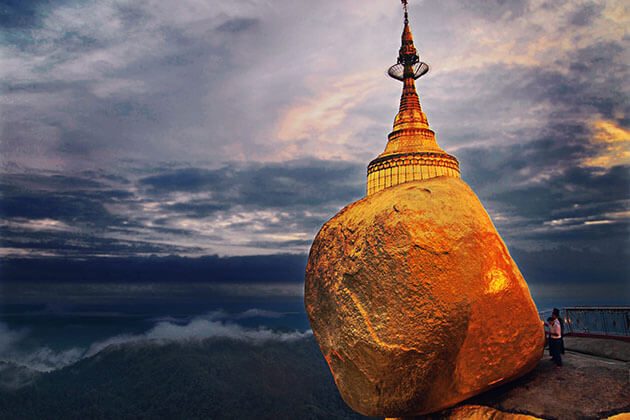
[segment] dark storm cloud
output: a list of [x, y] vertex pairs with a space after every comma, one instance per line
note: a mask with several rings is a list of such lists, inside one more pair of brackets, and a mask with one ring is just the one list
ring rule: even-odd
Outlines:
[[[607, 118], [615, 119], [619, 113], [627, 111], [630, 107], [623, 90], [624, 80], [628, 73], [628, 65], [625, 59], [626, 50], [622, 42], [595, 43], [595, 44], [576, 50], [564, 64], [570, 72], [563, 74], [559, 72], [541, 71], [536, 77], [532, 77], [532, 83], [528, 84], [523, 93], [529, 92], [537, 98], [547, 100], [555, 105], [579, 108], [585, 113], [594, 111]], [[603, 74], [607, 74], [606, 79], [598, 76]]]
[[[576, 200], [581, 203], [588, 202], [591, 195], [598, 199], [608, 196], [621, 198], [627, 185], [627, 170], [621, 167], [605, 168], [582, 166], [581, 162], [591, 154], [593, 146], [588, 141], [588, 133], [584, 126], [560, 125], [547, 127], [540, 138], [526, 143], [492, 147], [489, 154], [487, 148], [473, 147], [459, 149], [457, 154], [463, 163], [465, 178], [479, 190], [495, 191], [503, 189], [518, 190], [520, 185], [540, 188], [541, 192], [559, 190], [571, 191]], [[547, 202], [546, 197], [540, 197], [540, 202]]]
[[150, 193], [157, 196], [180, 192], [207, 192], [212, 195], [213, 201], [201, 200], [183, 205], [175, 205], [170, 208], [192, 211], [196, 203], [201, 211], [205, 208], [220, 210], [227, 206], [242, 205], [263, 208], [272, 208], [277, 207], [290, 209], [296, 206], [318, 206], [343, 203], [360, 197], [364, 191], [362, 180], [365, 170], [363, 165], [344, 162], [316, 161], [303, 160], [274, 164], [254, 164], [250, 165], [236, 164], [212, 170], [195, 168], [180, 169], [141, 179], [140, 184], [148, 187]]
[[553, 215], [568, 216], [576, 216], [576, 209], [567, 210], [572, 207], [587, 206], [593, 203], [600, 204], [609, 203], [612, 207], [608, 209], [597, 208], [600, 211], [604, 210], [612, 211], [619, 208], [619, 203], [628, 199], [628, 179], [630, 167], [615, 166], [603, 173], [592, 169], [575, 167], [568, 169], [561, 174], [545, 182], [521, 188], [517, 187], [507, 191], [494, 194], [489, 198], [499, 200], [530, 215], [549, 216]]
[[630, 205], [629, 197], [630, 187], [630, 166], [614, 166], [606, 169], [577, 166], [578, 159], [574, 160], [574, 166], [570, 166], [571, 146], [570, 142], [563, 143], [561, 137], [553, 141], [549, 140], [508, 147], [501, 147], [493, 149], [493, 156], [489, 158], [486, 149], [462, 149], [459, 154], [467, 166], [466, 178], [485, 204], [491, 208], [501, 232], [515, 245], [526, 239], [535, 240], [537, 244], [552, 244], [564, 241], [579, 242], [583, 247], [586, 242], [592, 247], [628, 249], [628, 225], [627, 210]]
[[196, 258], [186, 258], [173, 256], [165, 257], [151, 257], [95, 258], [88, 260], [73, 259], [69, 260], [49, 258], [35, 260], [31, 259], [13, 259], [5, 261], [2, 265], [2, 274], [5, 279], [18, 283], [25, 282], [55, 282], [61, 280], [68, 283], [89, 281], [95, 283], [109, 282], [114, 284], [123, 280], [129, 283], [155, 283], [177, 281], [215, 283], [302, 283], [306, 262], [306, 255], [299, 255], [275, 255], [232, 257], [207, 256]]
[[115, 220], [105, 209], [102, 204], [95, 200], [77, 195], [31, 194], [13, 194], [9, 192], [8, 197], [4, 198], [0, 209], [3, 217], [14, 218], [22, 217], [32, 219], [51, 218], [67, 222], [78, 222], [92, 224], [102, 224], [107, 225]]
[[[120, 176], [103, 176], [102, 172], [80, 174], [76, 176], [61, 175], [53, 173], [31, 173], [25, 174], [5, 174], [0, 181], [0, 191], [2, 198], [0, 205], [2, 247], [22, 251], [28, 255], [61, 255], [79, 257], [87, 255], [120, 255], [174, 252], [183, 252], [183, 249], [174, 245], [165, 245], [137, 239], [128, 230], [143, 226], [125, 215], [108, 210], [108, 206], [115, 206], [135, 200], [134, 194], [126, 189], [125, 182], [120, 183]], [[116, 237], [120, 231], [127, 232], [126, 237]]]
[[161, 193], [175, 191], [181, 191], [194, 192], [208, 189], [214, 187], [222, 177], [221, 170], [205, 170], [197, 168], [186, 168], [184, 169], [174, 170], [165, 174], [155, 175], [144, 178], [139, 183], [149, 187], [152, 192]]
[[92, 179], [54, 174], [47, 176], [43, 174], [12, 174], [3, 176], [0, 180], [0, 191], [2, 198], [0, 205], [0, 215], [4, 218], [43, 219], [50, 218], [70, 224], [83, 224], [104, 227], [118, 223], [119, 219], [104, 208], [106, 204], [130, 198], [132, 194], [127, 191], [118, 189], [113, 189]]
[[7, 248], [20, 249], [27, 251], [23, 254], [33, 258], [39, 256], [57, 256], [62, 255], [67, 258], [83, 258], [98, 255], [115, 256], [138, 255], [165, 255], [177, 253], [188, 253], [201, 250], [189, 246], [181, 247], [171, 244], [164, 245], [140, 240], [124, 239], [112, 239], [102, 236], [97, 232], [83, 230], [78, 232], [50, 232], [42, 238], [41, 230], [36, 232], [18, 227], [11, 228], [0, 228], [2, 246]]
[[[619, 161], [616, 165], [617, 154], [607, 149], [611, 143], [594, 141], [594, 125], [602, 119], [617, 127], [627, 126], [630, 109], [624, 90], [628, 67], [623, 59], [626, 50], [621, 43], [608, 42], [577, 49], [561, 59], [563, 71], [551, 68], [533, 68], [526, 66], [495, 66], [467, 75], [462, 83], [473, 86], [484, 86], [490, 78], [495, 78], [492, 91], [479, 93], [459, 104], [463, 116], [466, 110], [476, 110], [464, 117], [463, 125], [474, 124], [494, 116], [495, 124], [476, 127], [478, 137], [487, 128], [494, 129], [498, 126], [508, 137], [504, 144], [493, 142], [489, 145], [467, 146], [472, 138], [452, 136], [449, 140], [463, 146], [454, 151], [461, 163], [463, 175], [490, 209], [500, 230], [513, 246], [524, 246], [522, 242], [532, 241], [539, 246], [566, 243], [600, 249], [607, 248], [628, 249], [628, 199], [630, 188], [628, 167]], [[515, 121], [533, 121], [528, 128], [514, 127], [512, 113], [518, 110], [523, 116]], [[598, 167], [590, 158], [599, 155], [606, 156]], [[603, 237], [610, 238], [605, 244]], [[606, 74], [605, 78], [595, 75]]]
[[222, 252], [221, 241], [235, 241], [250, 249], [287, 249], [304, 250], [323, 221], [345, 204], [360, 197], [364, 188], [361, 181], [364, 170], [362, 166], [335, 161], [303, 160], [275, 164], [228, 164], [217, 169], [166, 164], [162, 167], [135, 167], [121, 170], [115, 175], [103, 171], [79, 172], [74, 177], [50, 172], [31, 172], [27, 174], [5, 174], [0, 183], [3, 246], [10, 249], [19, 249], [70, 256], [93, 255], [141, 255], [152, 254]]

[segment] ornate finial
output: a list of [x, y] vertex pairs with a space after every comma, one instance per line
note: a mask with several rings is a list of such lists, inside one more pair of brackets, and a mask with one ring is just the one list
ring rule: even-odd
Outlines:
[[409, 24], [408, 13], [408, 0], [401, 0], [403, 5], [404, 15], [404, 26], [397, 63], [388, 69], [389, 76], [397, 80], [402, 81], [407, 77], [413, 77], [413, 79], [418, 79], [429, 71], [429, 66], [425, 63], [420, 61], [416, 49], [414, 45], [413, 38]]
[[403, 4], [404, 14], [404, 22], [406, 26], [408, 23], [408, 1], [406, 0], [401, 0], [402, 4]]

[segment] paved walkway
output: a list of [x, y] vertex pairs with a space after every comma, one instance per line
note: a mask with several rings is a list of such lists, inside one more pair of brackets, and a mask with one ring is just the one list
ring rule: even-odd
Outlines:
[[[536, 368], [525, 376], [511, 383], [497, 388], [468, 400], [452, 409], [425, 418], [430, 419], [475, 419], [516, 420], [536, 418], [566, 420], [583, 419], [602, 419], [630, 412], [630, 363], [622, 360], [630, 354], [630, 343], [615, 340], [580, 338], [568, 340], [565, 344], [567, 348], [573, 348], [581, 352], [568, 350], [563, 358], [564, 366], [557, 369], [549, 358], [547, 352]], [[584, 353], [603, 354], [610, 357], [603, 357]], [[630, 418], [630, 413], [615, 418]]]
[[613, 339], [601, 339], [595, 338], [573, 337], [569, 336], [564, 339], [566, 348], [577, 352], [584, 353], [607, 358], [630, 362], [630, 342]]

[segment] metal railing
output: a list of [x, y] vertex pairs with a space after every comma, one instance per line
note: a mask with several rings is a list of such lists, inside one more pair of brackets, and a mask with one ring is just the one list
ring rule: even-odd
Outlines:
[[[626, 338], [630, 337], [630, 306], [624, 307], [619, 306], [615, 307], [567, 307], [560, 309], [560, 315], [564, 322], [564, 335], [579, 335], [600, 336], [619, 337]], [[544, 311], [539, 313], [541, 319], [545, 320], [550, 316], [552, 311]]]

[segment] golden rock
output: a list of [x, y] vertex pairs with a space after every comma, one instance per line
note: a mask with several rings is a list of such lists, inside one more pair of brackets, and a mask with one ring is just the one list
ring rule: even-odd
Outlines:
[[482, 205], [472, 190], [459, 178], [443, 176], [425, 180], [406, 182], [372, 194], [346, 207], [324, 225], [313, 242], [306, 271], [305, 304], [313, 331], [344, 400], [355, 410], [365, 415], [395, 417], [419, 415], [440, 410], [488, 389], [516, 378], [531, 370], [542, 356], [544, 332], [526, 283]]
[[[502, 411], [489, 407], [477, 405], [464, 405], [455, 408], [444, 413], [439, 413], [439, 419], [444, 420], [542, 420], [541, 418], [529, 415], [516, 413], [511, 413]], [[387, 418], [384, 420], [416, 420], [417, 417], [413, 418]]]
[[490, 407], [475, 405], [465, 405], [452, 410], [445, 418], [445, 420], [541, 420], [540, 418], [533, 416], [524, 414], [504, 412]]

